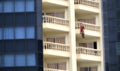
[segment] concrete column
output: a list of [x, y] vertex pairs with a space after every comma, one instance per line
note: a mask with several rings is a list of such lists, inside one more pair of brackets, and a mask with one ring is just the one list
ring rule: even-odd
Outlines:
[[74, 0], [69, 0], [69, 10], [68, 8], [69, 18], [68, 16], [69, 20], [69, 23], [70, 21], [69, 26], [70, 27], [69, 38], [70, 50], [70, 54], [69, 65], [69, 71], [77, 71], [77, 67], [76, 58], [76, 41], [75, 28], [75, 13], [74, 4]]
[[102, 14], [103, 16], [102, 8], [103, 4], [102, 6], [102, 0], [100, 0], [100, 18], [99, 16], [100, 20], [100, 24], [101, 28], [100, 27], [101, 31], [100, 29], [101, 36], [100, 40], [101, 46], [100, 45], [101, 49], [101, 71], [105, 71], [105, 67], [104, 60], [105, 62], [104, 57], [105, 53], [104, 52], [104, 36], [103, 31], [104, 33], [103, 23], [102, 16], [103, 18]]

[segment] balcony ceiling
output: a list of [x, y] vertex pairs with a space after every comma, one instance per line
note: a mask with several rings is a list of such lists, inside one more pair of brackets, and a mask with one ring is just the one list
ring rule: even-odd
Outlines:
[[92, 13], [94, 12], [86, 11], [81, 9], [77, 9], [75, 10], [76, 14], [87, 15], [97, 15], [97, 13]]
[[55, 30], [49, 29], [47, 29], [43, 31], [45, 35], [46, 34], [54, 34], [52, 33], [57, 34], [61, 34], [62, 33], [63, 34], [67, 32], [63, 31]]
[[56, 4], [47, 3], [43, 3], [42, 6], [43, 9], [59, 9], [57, 8], [62, 9], [66, 8], [66, 6], [64, 6]]
[[96, 39], [100, 37], [91, 36], [89, 35], [85, 35], [85, 38], [82, 38], [81, 35], [82, 34], [76, 34], [76, 39], [83, 39], [87, 40], [88, 39], [94, 39], [92, 38]]
[[44, 59], [63, 59], [61, 58], [65, 59], [65, 57], [56, 56], [50, 55], [44, 55]]

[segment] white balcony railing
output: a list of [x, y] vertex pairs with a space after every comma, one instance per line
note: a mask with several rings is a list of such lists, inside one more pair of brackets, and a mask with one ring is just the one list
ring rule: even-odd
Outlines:
[[97, 0], [75, 0], [75, 2], [73, 3], [77, 4], [81, 4], [90, 6], [94, 7], [99, 8], [99, 1]]
[[44, 49], [49, 49], [56, 50], [69, 52], [70, 50], [70, 49], [69, 45], [57, 43], [51, 42], [43, 42]]
[[69, 24], [69, 20], [62, 18], [52, 16], [44, 15], [43, 18], [43, 23], [50, 23], [54, 24], [67, 25]]
[[78, 55], [79, 54], [83, 54], [90, 55], [101, 56], [101, 51], [97, 49], [88, 48], [82, 47], [77, 47], [76, 51]]
[[62, 70], [49, 68], [44, 68], [44, 71], [68, 71], [66, 70]]
[[100, 26], [99, 26], [92, 24], [84, 22], [79, 22], [77, 21], [75, 25], [75, 28], [78, 29], [79, 29], [81, 24], [82, 25], [86, 28], [85, 29], [96, 31], [100, 31]]

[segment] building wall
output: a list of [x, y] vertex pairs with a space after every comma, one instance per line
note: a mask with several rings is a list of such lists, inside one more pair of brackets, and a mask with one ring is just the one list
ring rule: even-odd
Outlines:
[[120, 46], [119, 41], [119, 34], [120, 28], [119, 30], [120, 24], [119, 26], [120, 14], [120, 1], [118, 0], [104, 0], [102, 1], [103, 5], [103, 24], [104, 32], [103, 30], [104, 38], [104, 44], [105, 60], [105, 71], [120, 71], [120, 63], [119, 65], [120, 61], [120, 54], [119, 49], [120, 51], [119, 47], [120, 49], [119, 44]]
[[[22, 71], [20, 70], [27, 71], [37, 71], [39, 69], [43, 70], [42, 65], [44, 65], [40, 62], [44, 61], [42, 59], [43, 52], [42, 54], [42, 37], [38, 39], [37, 35], [39, 32], [42, 33], [42, 30], [38, 32], [37, 31], [37, 27], [36, 27], [38, 22], [37, 21], [37, 16], [38, 12], [36, 8], [38, 8], [35, 6], [39, 6], [36, 3], [37, 0], [0, 0], [0, 71]], [[39, 20], [41, 21], [41, 17]], [[41, 3], [40, 1], [39, 4]], [[41, 27], [43, 26], [38, 26]], [[38, 61], [39, 59], [39, 63]]]

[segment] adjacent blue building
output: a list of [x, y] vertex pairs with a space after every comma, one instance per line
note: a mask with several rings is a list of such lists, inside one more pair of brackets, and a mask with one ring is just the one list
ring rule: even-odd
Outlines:
[[42, 11], [41, 7], [42, 1], [40, 0], [0, 0], [0, 71], [43, 71], [43, 54], [42, 37], [42, 13], [41, 15]]
[[105, 60], [105, 71], [120, 71], [120, 0], [102, 0], [103, 17], [103, 26], [104, 30], [103, 35], [104, 33], [104, 44]]

